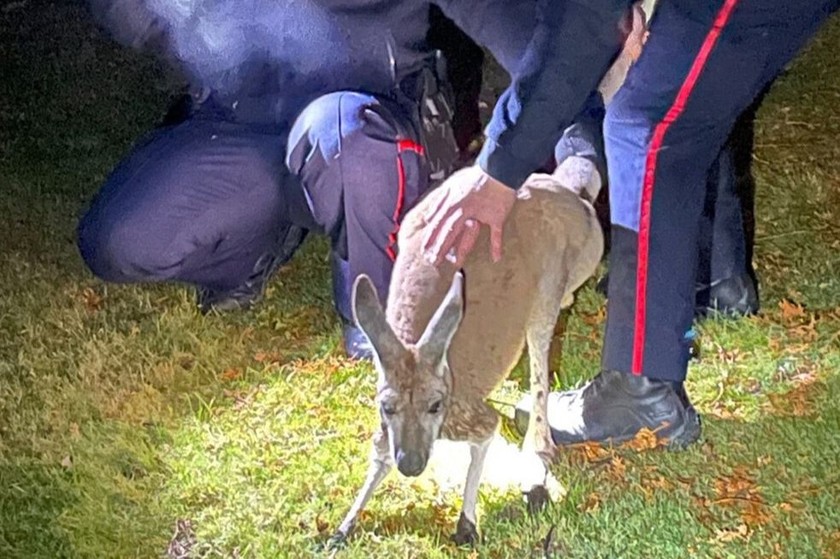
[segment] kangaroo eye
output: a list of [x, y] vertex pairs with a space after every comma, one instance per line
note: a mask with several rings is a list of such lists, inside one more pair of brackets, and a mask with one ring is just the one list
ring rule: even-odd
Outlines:
[[396, 410], [394, 406], [389, 404], [382, 404], [381, 408], [383, 413], [387, 416], [391, 416], [395, 414]]
[[429, 407], [428, 412], [428, 413], [432, 414], [436, 414], [440, 412], [440, 409], [442, 405], [442, 400], [438, 400]]

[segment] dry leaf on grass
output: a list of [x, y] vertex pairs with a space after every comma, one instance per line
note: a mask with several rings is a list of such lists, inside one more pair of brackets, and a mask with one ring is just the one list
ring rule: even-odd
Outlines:
[[749, 471], [743, 466], [739, 466], [733, 471], [732, 475], [726, 475], [718, 477], [714, 483], [717, 500], [722, 502], [734, 499], [750, 499], [758, 495], [758, 489]]
[[617, 481], [626, 481], [626, 465], [622, 457], [618, 456], [613, 456], [608, 465], [607, 470], [611, 478]]
[[223, 381], [233, 381], [239, 379], [242, 375], [241, 371], [236, 368], [228, 368], [222, 372], [220, 376]]
[[254, 355], [254, 359], [257, 363], [264, 364], [281, 364], [283, 361], [283, 355], [279, 352], [267, 352], [259, 351]]
[[746, 504], [741, 512], [741, 518], [744, 524], [753, 529], [768, 524], [773, 518], [771, 509], [761, 502], [751, 501]]
[[[621, 447], [626, 448], [639, 452], [647, 450], [651, 450], [664, 445], [668, 443], [664, 439], [660, 439], [656, 433], [656, 431], [646, 428], [642, 428], [635, 436], [634, 438], [626, 442]], [[668, 425], [664, 425], [656, 430], [658, 430], [667, 426]]]
[[789, 330], [795, 337], [800, 339], [801, 342], [814, 342], [818, 337], [816, 317], [812, 315], [809, 322], [801, 324]]
[[746, 541], [749, 537], [750, 533], [749, 529], [745, 524], [741, 524], [733, 529], [716, 529], [715, 534], [714, 541], [722, 543], [728, 543], [737, 540], [742, 540]]
[[315, 525], [316, 529], [319, 534], [324, 534], [330, 530], [331, 526], [329, 522], [323, 519], [318, 515], [315, 520]]
[[94, 312], [99, 310], [102, 308], [104, 300], [94, 289], [87, 287], [81, 292], [81, 297], [84, 307], [90, 312]]
[[783, 320], [788, 322], [796, 320], [805, 316], [806, 313], [802, 306], [787, 299], [784, 299], [779, 302], [779, 307], [781, 314]]
[[587, 495], [585, 500], [579, 508], [580, 512], [596, 512], [600, 507], [602, 501], [602, 497], [598, 493], [594, 492]]
[[602, 306], [603, 307], [599, 307], [595, 313], [583, 313], [579, 315], [582, 321], [589, 326], [596, 326], [601, 325], [604, 321], [606, 317], [606, 307]]
[[587, 462], [591, 464], [600, 464], [606, 462], [614, 455], [614, 451], [594, 442], [587, 442], [570, 446], [569, 449], [574, 457], [581, 457]]
[[823, 557], [826, 559], [835, 559], [840, 556], [840, 530], [835, 530], [832, 534], [827, 537], [824, 544]]
[[765, 501], [750, 471], [744, 466], [736, 467], [732, 474], [720, 476], [714, 481], [715, 498], [711, 500], [701, 499], [698, 503], [707, 508], [718, 506], [737, 510], [745, 527], [755, 528], [768, 524], [773, 518], [772, 511]]
[[729, 365], [736, 363], [741, 359], [743, 355], [740, 349], [736, 348], [726, 348], [718, 344], [715, 344], [717, 357], [722, 363]]
[[819, 395], [819, 390], [823, 385], [819, 380], [815, 374], [798, 377], [803, 379], [793, 389], [788, 392], [780, 394], [772, 394], [768, 395], [770, 411], [776, 415], [786, 416], [801, 417], [813, 415], [816, 411], [816, 401]]

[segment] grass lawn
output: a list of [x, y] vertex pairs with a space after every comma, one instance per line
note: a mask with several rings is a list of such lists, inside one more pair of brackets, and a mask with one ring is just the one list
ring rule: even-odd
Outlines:
[[[177, 84], [155, 62], [118, 49], [94, 29], [77, 2], [5, 1], [0, 2], [0, 309], [0, 558], [260, 558], [327, 556], [318, 546], [336, 527], [363, 479], [374, 416], [372, 369], [341, 358], [339, 323], [332, 312], [325, 242], [311, 239], [296, 259], [272, 280], [266, 302], [250, 312], [222, 316], [200, 316], [189, 291], [177, 286], [117, 286], [98, 282], [84, 267], [73, 244], [76, 221], [99, 184], [136, 137], [160, 119]], [[755, 157], [758, 189], [756, 265], [762, 282], [762, 314], [740, 321], [710, 320], [700, 324], [701, 361], [692, 364], [688, 388], [704, 418], [704, 439], [685, 452], [583, 449], [563, 453], [553, 471], [565, 494], [546, 515], [530, 519], [518, 494], [487, 488], [478, 506], [484, 542], [477, 550], [456, 549], [446, 541], [456, 522], [460, 496], [430, 479], [410, 482], [392, 473], [375, 497], [347, 548], [335, 557], [611, 557], [634, 558], [733, 557], [840, 558], [840, 282], [840, 21], [836, 17], [775, 87], [760, 113]], [[596, 372], [605, 303], [589, 282], [568, 318], [559, 386], [570, 387]], [[521, 371], [498, 395], [500, 409], [508, 414], [523, 385]]]

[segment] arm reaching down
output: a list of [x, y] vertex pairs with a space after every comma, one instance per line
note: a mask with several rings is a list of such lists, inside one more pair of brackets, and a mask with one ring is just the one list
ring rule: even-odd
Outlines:
[[[515, 199], [515, 190], [551, 155], [554, 145], [596, 87], [619, 52], [626, 34], [620, 25], [629, 13], [631, 0], [581, 0], [555, 1], [543, 0], [535, 3], [535, 23], [521, 62], [507, 62], [514, 70], [512, 83], [497, 102], [487, 130], [487, 138], [474, 170], [453, 174], [441, 187], [447, 189], [447, 194], [431, 218], [423, 246], [429, 260], [439, 264], [453, 249], [456, 263], [462, 262], [471, 249], [482, 223], [491, 228], [491, 248], [494, 261], [502, 257], [501, 240], [504, 223]], [[438, 2], [444, 11], [469, 34], [493, 52], [505, 50], [504, 40], [513, 41], [515, 27], [524, 23], [508, 16], [499, 2]], [[476, 20], [489, 20], [478, 31], [466, 16], [470, 6]], [[496, 26], [509, 32], [499, 32], [496, 40], [490, 33]]]

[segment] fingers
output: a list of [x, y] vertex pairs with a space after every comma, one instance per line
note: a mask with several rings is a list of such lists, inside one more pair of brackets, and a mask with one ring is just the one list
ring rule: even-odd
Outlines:
[[443, 217], [442, 221], [429, 224], [430, 234], [428, 241], [424, 245], [424, 250], [427, 260], [435, 265], [439, 265], [443, 260], [448, 252], [453, 248], [456, 242], [460, 237], [465, 229], [463, 212], [459, 207]]
[[441, 194], [436, 202], [429, 208], [427, 208], [423, 214], [423, 217], [427, 224], [441, 211], [449, 198], [448, 191], [440, 190], [438, 191], [442, 193]]
[[446, 196], [443, 199], [433, 212], [430, 212], [426, 215], [427, 221], [423, 238], [422, 248], [424, 252], [431, 252], [434, 246], [439, 242], [438, 237], [445, 232], [444, 225], [446, 221], [450, 219], [452, 215], [458, 208], [451, 205], [445, 207]]
[[491, 226], [491, 237], [490, 241], [491, 255], [493, 262], [499, 262], [502, 257], [502, 248], [503, 230], [501, 225], [497, 226]]
[[455, 265], [462, 265], [468, 255], [472, 250], [479, 236], [480, 230], [477, 223], [471, 219], [466, 219], [464, 223], [465, 225], [464, 231], [458, 243], [455, 255]]

